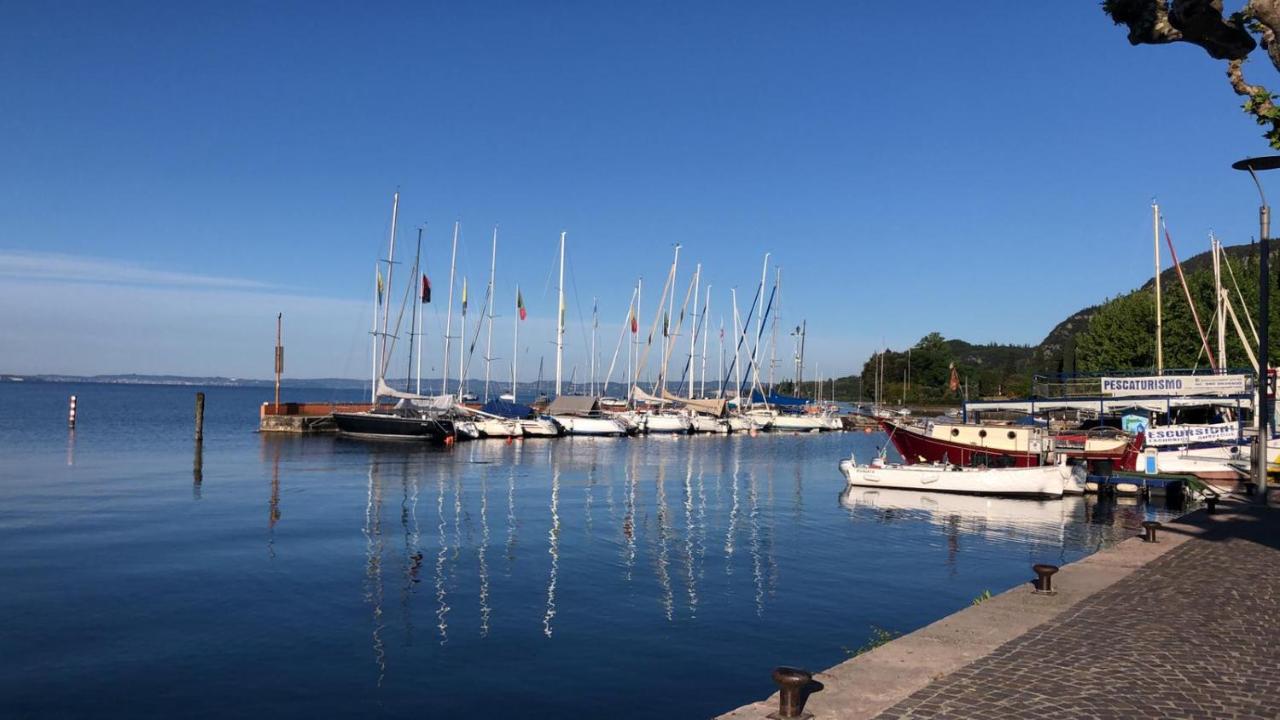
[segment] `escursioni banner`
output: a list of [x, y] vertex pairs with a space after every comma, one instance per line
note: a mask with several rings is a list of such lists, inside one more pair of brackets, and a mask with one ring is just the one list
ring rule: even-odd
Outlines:
[[1236, 442], [1240, 436], [1240, 427], [1238, 421], [1212, 424], [1191, 424], [1151, 427], [1146, 430], [1145, 441], [1148, 446], [1172, 446], [1214, 442]]

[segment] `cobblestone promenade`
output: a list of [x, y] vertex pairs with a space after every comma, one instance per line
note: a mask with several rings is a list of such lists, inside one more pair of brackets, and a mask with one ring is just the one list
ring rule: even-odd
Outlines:
[[1241, 507], [1233, 511], [1234, 520], [1221, 519], [1203, 534], [1184, 543], [1057, 617], [927, 686], [877, 716], [886, 719], [965, 718], [1280, 718], [1280, 511]]

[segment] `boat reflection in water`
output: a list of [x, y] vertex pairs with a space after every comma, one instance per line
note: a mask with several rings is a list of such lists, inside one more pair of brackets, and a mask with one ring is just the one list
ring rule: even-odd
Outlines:
[[991, 497], [892, 489], [873, 489], [851, 486], [840, 494], [840, 505], [851, 510], [866, 510], [876, 513], [882, 520], [900, 516], [904, 519], [918, 519], [923, 516], [931, 523], [971, 535], [979, 535], [987, 538], [1060, 543], [1067, 539], [1066, 528], [1085, 519], [1086, 499], [1081, 496], [1065, 496], [1061, 499], [1041, 500]]

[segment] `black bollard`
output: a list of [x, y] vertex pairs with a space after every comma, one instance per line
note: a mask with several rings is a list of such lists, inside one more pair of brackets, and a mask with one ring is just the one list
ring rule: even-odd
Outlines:
[[1157, 543], [1156, 533], [1159, 528], [1162, 528], [1162, 523], [1154, 521], [1144, 521], [1141, 525], [1144, 530], [1143, 541], [1150, 543]]
[[1035, 594], [1053, 595], [1057, 593], [1052, 588], [1052, 583], [1051, 576], [1060, 570], [1058, 566], [1050, 564], [1033, 564], [1033, 570], [1037, 576], [1035, 583]]
[[1218, 500], [1218, 496], [1214, 494], [1206, 496], [1205, 503], [1208, 514], [1216, 514], [1216, 507]]
[[203, 438], [203, 425], [205, 401], [205, 394], [197, 391], [195, 401], [195, 434], [194, 438], [197, 442], [201, 442]]
[[779, 710], [766, 716], [774, 720], [801, 720], [805, 718], [813, 718], [812, 714], [802, 710], [802, 691], [812, 680], [812, 673], [802, 669], [783, 666], [773, 669], [772, 678], [779, 687]]

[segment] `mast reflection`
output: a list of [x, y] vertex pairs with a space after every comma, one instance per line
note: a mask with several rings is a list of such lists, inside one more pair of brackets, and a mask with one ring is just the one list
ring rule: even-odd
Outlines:
[[377, 686], [381, 686], [385, 675], [386, 667], [385, 647], [381, 634], [383, 628], [382, 613], [383, 593], [382, 570], [382, 561], [383, 541], [381, 531], [382, 488], [377, 460], [371, 462], [368, 475], [365, 521], [363, 531], [366, 541], [366, 562], [365, 601], [371, 606], [372, 620], [371, 638], [375, 665], [378, 669]]
[[558, 513], [560, 472], [559, 463], [555, 462], [553, 466], [552, 485], [550, 502], [551, 524], [548, 534], [548, 552], [551, 557], [551, 563], [547, 590], [546, 609], [543, 621], [544, 633], [548, 638], [552, 636], [553, 630], [552, 621], [556, 613], [555, 597], [558, 569], [558, 546], [560, 530], [560, 521]]
[[435, 566], [435, 585], [437, 605], [437, 625], [441, 646], [448, 642], [448, 628], [447, 615], [450, 610], [447, 600], [445, 575], [448, 547], [446, 532], [447, 525], [444, 511], [445, 489], [445, 478], [446, 468], [442, 467], [437, 477], [437, 515], [438, 519], [437, 532], [438, 551]]
[[659, 584], [662, 590], [662, 602], [665, 616], [668, 621], [673, 620], [674, 598], [668, 567], [669, 563], [668, 555], [669, 549], [670, 523], [665, 490], [665, 472], [666, 466], [664, 462], [658, 466], [656, 489], [657, 515], [658, 530], [657, 535], [658, 550], [655, 560], [655, 568]]
[[480, 510], [481, 536], [477, 551], [479, 571], [480, 637], [487, 637], [489, 629], [490, 610], [489, 603], [489, 575], [486, 557], [490, 534], [487, 516], [488, 496], [488, 470], [487, 466], [481, 478], [481, 497]]

